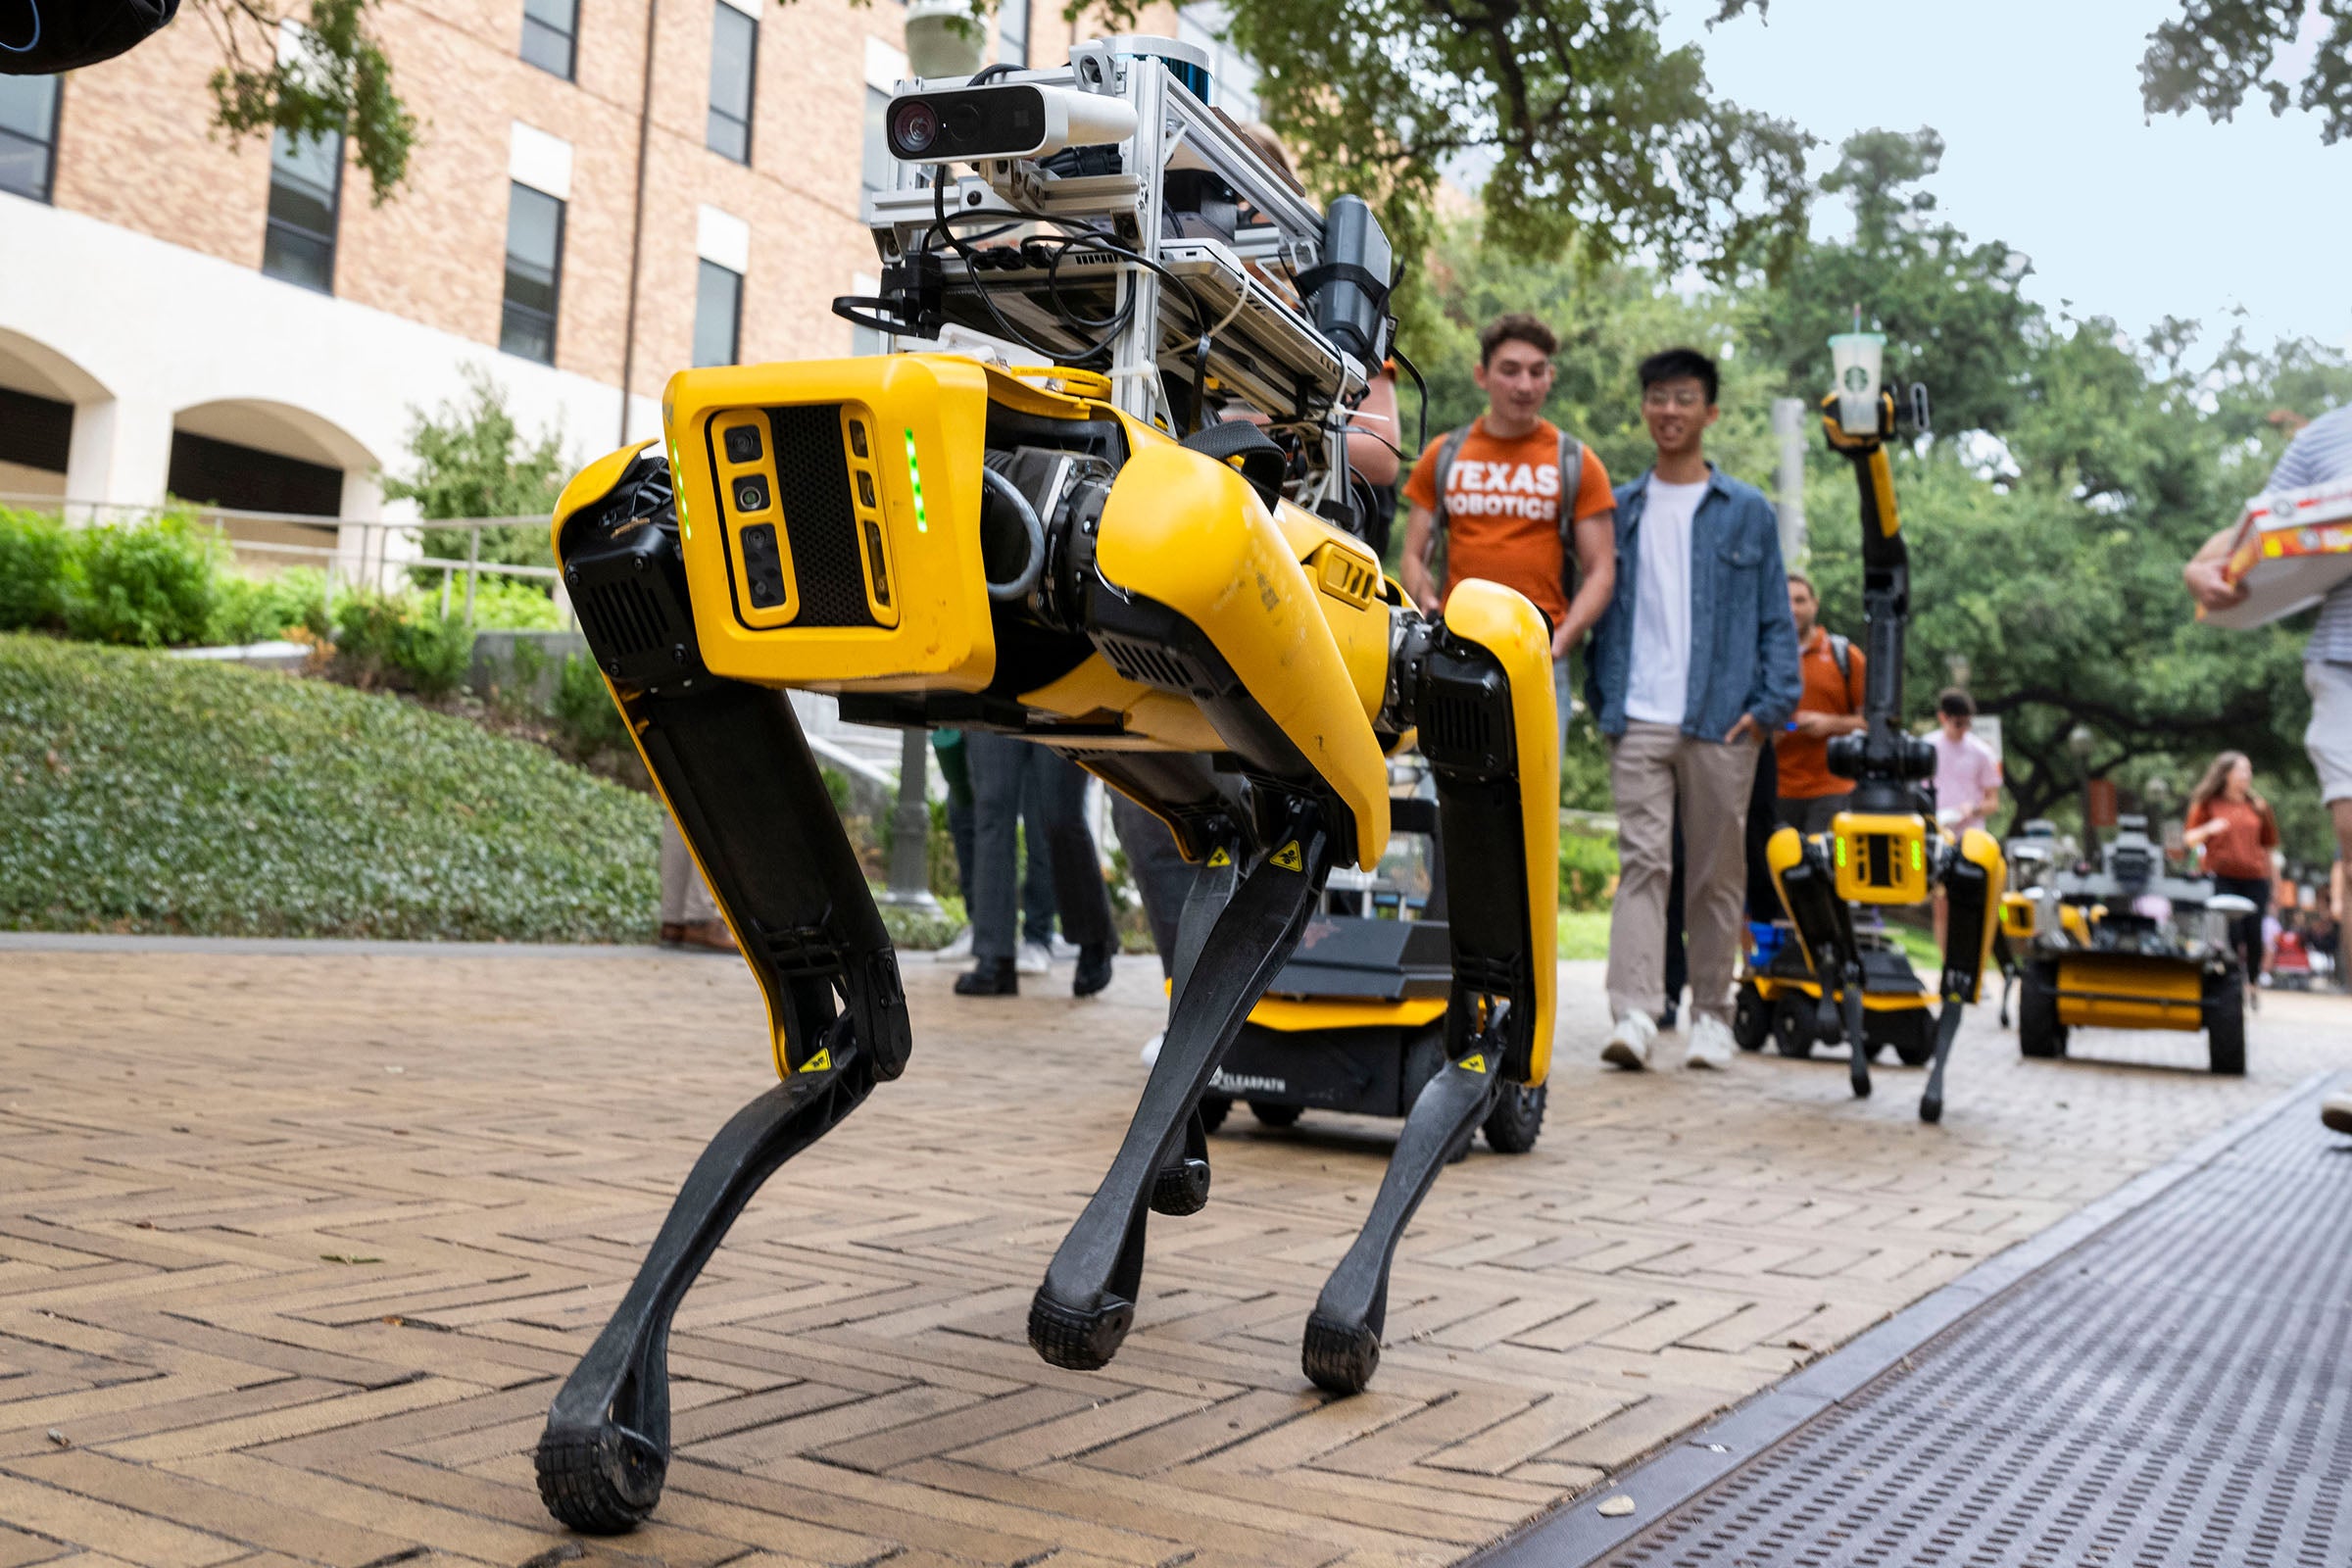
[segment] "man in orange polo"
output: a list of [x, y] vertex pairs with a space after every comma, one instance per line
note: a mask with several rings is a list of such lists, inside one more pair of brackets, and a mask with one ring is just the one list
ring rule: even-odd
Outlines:
[[1850, 797], [1854, 782], [1830, 772], [1826, 763], [1829, 738], [1865, 728], [1861, 703], [1866, 686], [1863, 651], [1818, 625], [1818, 601], [1811, 579], [1794, 569], [1788, 573], [1788, 594], [1799, 649], [1801, 697], [1786, 732], [1777, 737], [1779, 822], [1807, 834], [1825, 832]]
[[[1476, 382], [1489, 398], [1489, 410], [1476, 420], [1430, 443], [1403, 487], [1409, 506], [1400, 580], [1407, 594], [1429, 614], [1438, 614], [1454, 584], [1471, 577], [1495, 581], [1522, 593], [1544, 612], [1550, 626], [1560, 744], [1564, 744], [1572, 689], [1567, 657], [1608, 607], [1614, 586], [1614, 498], [1605, 468], [1593, 452], [1541, 416], [1554, 380], [1557, 337], [1533, 316], [1512, 313], [1495, 319], [1481, 332]], [[1440, 540], [1445, 548], [1442, 583], [1435, 570]]]

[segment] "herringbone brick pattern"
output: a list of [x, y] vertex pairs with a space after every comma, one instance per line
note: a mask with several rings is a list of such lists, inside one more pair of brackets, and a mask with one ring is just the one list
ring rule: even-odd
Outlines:
[[1945, 1127], [1916, 1123], [1917, 1073], [1886, 1071], [1875, 1101], [1849, 1101], [1841, 1068], [1745, 1057], [1725, 1075], [1603, 1073], [1595, 974], [1569, 965], [1548, 1129], [1533, 1155], [1476, 1154], [1445, 1172], [1398, 1259], [1386, 1356], [1371, 1393], [1330, 1402], [1299, 1375], [1297, 1334], [1377, 1185], [1393, 1126], [1328, 1117], [1274, 1134], [1243, 1114], [1214, 1144], [1215, 1195], [1199, 1217], [1157, 1220], [1137, 1333], [1104, 1374], [1053, 1370], [1026, 1348], [1024, 1310], [1048, 1257], [1109, 1158], [1143, 1077], [1134, 1047], [1155, 1025], [1156, 974], [1130, 962], [1105, 1000], [957, 1001], [945, 968], [912, 963], [916, 1063], [760, 1196], [685, 1305], [673, 1348], [679, 1455], [655, 1521], [619, 1541], [573, 1543], [540, 1511], [528, 1457], [549, 1398], [617, 1298], [703, 1140], [769, 1078], [755, 989], [733, 962], [696, 957], [420, 957], [5, 952], [0, 972], [0, 1565], [466, 1562], [651, 1561], [680, 1565], [1435, 1564], [1454, 1559], [2317, 1070], [2352, 1059], [2352, 1003], [2277, 997], [2256, 1024], [2249, 1081], [2210, 1080], [2187, 1037], [2082, 1037], [2110, 1065], [2024, 1063], [1984, 1015], [1961, 1042]]

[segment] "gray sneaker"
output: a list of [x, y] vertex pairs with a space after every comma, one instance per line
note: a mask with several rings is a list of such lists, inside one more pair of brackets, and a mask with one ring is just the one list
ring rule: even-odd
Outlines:
[[1648, 1014], [1635, 1009], [1619, 1020], [1601, 1054], [1604, 1062], [1634, 1070], [1644, 1070], [1648, 1066], [1650, 1050], [1657, 1034], [1657, 1026]]

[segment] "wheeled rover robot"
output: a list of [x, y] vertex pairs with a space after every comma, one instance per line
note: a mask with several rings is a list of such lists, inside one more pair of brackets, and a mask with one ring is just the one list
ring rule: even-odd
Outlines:
[[2227, 921], [2253, 910], [2249, 900], [2217, 893], [2211, 880], [2166, 875], [2161, 847], [2151, 840], [2143, 817], [2125, 815], [2095, 867], [2054, 869], [2037, 887], [2003, 899], [2002, 925], [2019, 962], [2018, 1035], [2021, 1053], [2028, 1057], [2051, 1058], [2066, 1055], [2073, 1029], [2088, 1027], [2204, 1033], [2210, 1071], [2232, 1076], [2245, 1072], [2244, 971], [2227, 937]]

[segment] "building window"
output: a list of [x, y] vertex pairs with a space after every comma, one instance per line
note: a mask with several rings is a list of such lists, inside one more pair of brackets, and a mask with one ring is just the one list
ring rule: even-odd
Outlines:
[[74, 411], [73, 404], [0, 386], [0, 488], [14, 489], [22, 487], [8, 482], [7, 466], [13, 465], [62, 475], [67, 471]]
[[724, 0], [715, 3], [707, 135], [708, 147], [737, 162], [749, 164], [758, 23]]
[[743, 274], [705, 259], [699, 265], [693, 366], [698, 367], [734, 365], [738, 358]]
[[579, 0], [525, 0], [520, 49], [521, 59], [567, 80], [574, 78]]
[[1025, 69], [1029, 64], [1029, 39], [1031, 13], [1031, 0], [1003, 0], [1000, 13], [999, 62]]
[[60, 103], [60, 77], [53, 75], [25, 76], [0, 75], [0, 189], [38, 201], [50, 201]]
[[263, 270], [266, 274], [324, 293], [331, 293], [342, 157], [342, 137], [338, 132], [316, 138], [290, 134], [281, 128], [273, 133]]
[[500, 346], [504, 351], [546, 364], [554, 364], [565, 202], [519, 183], [512, 183], [506, 265], [504, 306]]

